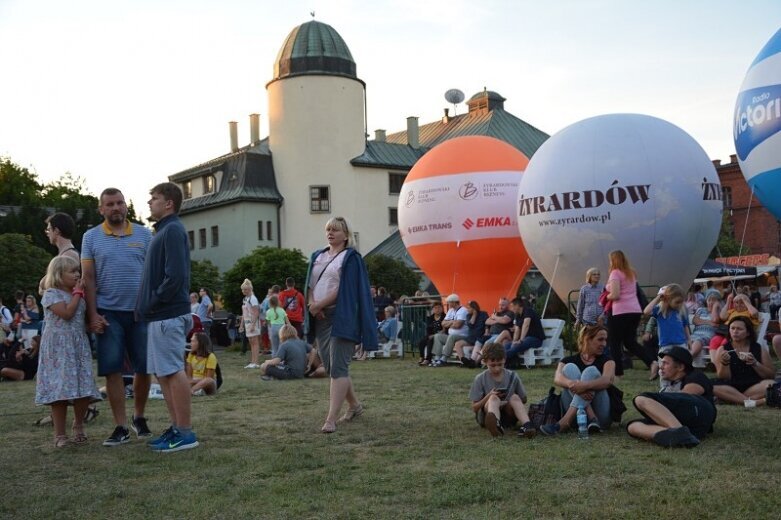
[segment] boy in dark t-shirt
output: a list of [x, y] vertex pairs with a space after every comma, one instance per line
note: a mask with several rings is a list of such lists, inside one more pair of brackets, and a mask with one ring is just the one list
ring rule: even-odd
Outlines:
[[529, 419], [528, 413], [524, 404], [527, 399], [525, 388], [517, 374], [513, 371], [504, 368], [505, 362], [505, 349], [500, 343], [492, 343], [486, 348], [485, 359], [488, 369], [476, 376], [471, 387], [469, 395], [478, 424], [488, 429], [492, 436], [504, 435], [504, 427], [513, 427], [519, 420], [522, 424], [517, 435], [529, 438], [536, 436], [536, 430], [533, 424]]
[[635, 397], [633, 401], [635, 407], [645, 418], [632, 421], [627, 426], [627, 430], [630, 435], [637, 438], [650, 441], [665, 447], [695, 447], [708, 433], [712, 432], [716, 416], [716, 409], [713, 403], [713, 384], [703, 373], [693, 371], [691, 354], [686, 348], [675, 346], [662, 352], [660, 358], [660, 376], [668, 382], [658, 393], [646, 392]]

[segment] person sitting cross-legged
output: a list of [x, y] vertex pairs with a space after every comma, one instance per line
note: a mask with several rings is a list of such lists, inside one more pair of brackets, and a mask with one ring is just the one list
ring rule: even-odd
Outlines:
[[616, 364], [605, 351], [607, 344], [607, 329], [599, 325], [586, 325], [581, 330], [578, 337], [579, 353], [562, 359], [557, 368], [554, 378], [554, 384], [562, 388], [561, 401], [564, 413], [559, 422], [541, 426], [541, 432], [549, 436], [567, 430], [575, 424], [578, 407], [584, 407], [588, 418], [588, 429], [590, 433], [597, 433], [608, 427], [611, 421], [610, 402], [606, 389], [613, 383]]
[[513, 428], [519, 420], [522, 424], [517, 435], [532, 439], [536, 434], [536, 430], [529, 418], [525, 404], [527, 397], [524, 386], [516, 372], [505, 368], [505, 351], [503, 346], [497, 343], [493, 343], [486, 348], [485, 359], [488, 369], [482, 372], [476, 376], [471, 387], [469, 396], [472, 402], [472, 410], [475, 414], [476, 420], [480, 426], [484, 427], [495, 437], [504, 434], [504, 428]]
[[190, 351], [186, 359], [185, 369], [190, 385], [191, 394], [199, 396], [204, 395], [214, 395], [217, 391], [217, 381], [215, 375], [218, 362], [216, 355], [211, 350], [211, 340], [204, 332], [199, 332], [192, 335], [190, 345]]
[[268, 360], [261, 364], [260, 369], [264, 380], [278, 379], [282, 380], [287, 379], [299, 379], [304, 377], [307, 364], [307, 355], [312, 348], [306, 342], [298, 338], [297, 331], [292, 325], [287, 324], [282, 326], [279, 332], [279, 338], [281, 343], [278, 348], [276, 356]]
[[634, 406], [645, 418], [631, 421], [627, 425], [627, 431], [630, 436], [655, 443], [664, 447], [695, 447], [703, 437], [712, 432], [717, 413], [713, 401], [713, 384], [703, 373], [694, 371], [692, 364], [692, 355], [685, 347], [673, 346], [661, 352], [659, 367], [660, 376], [667, 383], [660, 392], [644, 392], [633, 399]]

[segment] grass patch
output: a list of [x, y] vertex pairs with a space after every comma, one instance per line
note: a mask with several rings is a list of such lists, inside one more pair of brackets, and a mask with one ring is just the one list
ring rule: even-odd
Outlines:
[[[720, 406], [715, 434], [694, 450], [666, 450], [632, 439], [619, 426], [584, 443], [571, 434], [526, 441], [511, 435], [495, 440], [477, 426], [468, 407], [468, 388], [477, 370], [419, 368], [411, 357], [353, 363], [352, 372], [356, 388], [366, 407], [366, 414], [329, 436], [318, 433], [327, 409], [328, 380], [262, 382], [257, 371], [243, 370], [246, 355], [226, 351], [219, 354], [226, 383], [218, 396], [197, 398], [193, 402], [194, 425], [202, 445], [194, 451], [165, 455], [151, 453], [140, 440], [114, 449], [99, 445], [113, 428], [107, 403], [100, 405], [101, 415], [86, 428], [91, 442], [85, 447], [54, 450], [51, 428], [31, 424], [48, 410], [34, 405], [34, 382], [0, 383], [3, 399], [0, 423], [4, 484], [0, 489], [0, 518], [82, 518], [243, 518], [658, 518], [685, 515], [696, 518], [776, 518], [781, 474], [779, 410]], [[533, 402], [542, 398], [552, 384], [552, 367], [518, 371]], [[633, 394], [654, 389], [645, 370], [629, 370], [621, 384], [628, 407]], [[156, 434], [167, 424], [164, 402], [149, 401], [147, 416]], [[638, 416], [630, 409], [624, 421]]]

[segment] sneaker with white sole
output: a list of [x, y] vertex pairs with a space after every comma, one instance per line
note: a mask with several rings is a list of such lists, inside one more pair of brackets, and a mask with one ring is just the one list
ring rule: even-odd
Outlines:
[[195, 433], [191, 431], [189, 434], [182, 434], [179, 430], [175, 429], [173, 431], [173, 435], [166, 443], [159, 443], [151, 446], [152, 450], [161, 453], [169, 453], [196, 448], [199, 444]]
[[254, 363], [250, 363], [243, 368], [248, 369], [256, 369], [260, 366]]
[[118, 446], [130, 442], [130, 437], [129, 430], [123, 426], [117, 426], [113, 432], [102, 444], [103, 446], [112, 447]]
[[161, 435], [148, 441], [147, 440], [147, 445], [151, 447], [155, 445], [163, 443], [167, 443], [174, 435], [174, 430], [173, 426], [169, 426]]
[[138, 438], [145, 437], [151, 437], [152, 433], [148, 427], [147, 423], [146, 418], [142, 417], [136, 417], [134, 415], [130, 423], [130, 427], [136, 434]]

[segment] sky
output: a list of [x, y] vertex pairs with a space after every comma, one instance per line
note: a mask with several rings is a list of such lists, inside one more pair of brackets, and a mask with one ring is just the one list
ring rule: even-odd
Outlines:
[[[334, 27], [345, 40], [357, 65], [357, 74], [366, 84], [368, 129], [404, 130], [407, 116], [419, 116], [421, 124], [441, 118], [446, 103], [443, 92], [456, 87], [468, 97], [486, 87], [506, 97], [505, 109], [551, 135], [578, 120], [606, 113], [629, 112], [653, 115], [679, 126], [695, 138], [711, 158], [727, 161], [734, 152], [731, 125], [735, 100], [747, 68], [767, 40], [781, 27], [781, 0], [656, 0], [650, 3], [619, 0], [425, 0], [287, 0], [283, 2], [263, 0], [0, 0], [0, 154], [36, 172], [43, 182], [53, 181], [66, 172], [83, 178], [94, 195], [109, 186], [119, 187], [144, 215], [149, 188], [177, 172], [229, 152], [228, 120], [239, 121], [239, 145], [249, 144], [249, 113], [261, 113], [261, 136], [268, 135], [266, 83], [272, 79], [273, 64], [284, 39], [295, 26], [315, 18]], [[459, 104], [456, 113], [466, 112], [466, 104]]]

